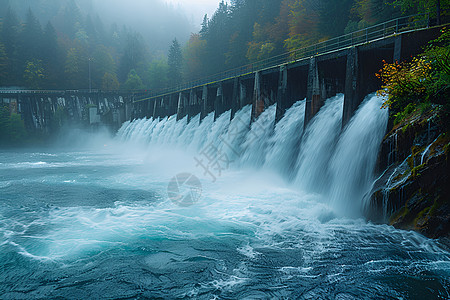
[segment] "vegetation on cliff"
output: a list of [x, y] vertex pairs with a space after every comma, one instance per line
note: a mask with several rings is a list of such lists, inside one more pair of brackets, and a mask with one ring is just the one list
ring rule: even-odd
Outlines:
[[397, 124], [403, 121], [412, 114], [420, 110], [422, 113], [431, 108], [430, 104], [434, 104], [443, 105], [447, 112], [450, 104], [450, 30], [443, 28], [440, 37], [434, 40], [430, 41], [424, 52], [410, 61], [402, 62], [403, 63], [395, 62], [391, 64], [384, 62], [384, 66], [377, 75], [384, 82], [383, 89], [378, 92], [388, 97], [385, 103], [395, 115], [395, 123]]
[[441, 36], [437, 39], [429, 42], [423, 53], [406, 62], [389, 64], [385, 63], [377, 76], [383, 80], [384, 86], [379, 93], [385, 95], [387, 99], [384, 105], [389, 106], [394, 123], [393, 128], [383, 141], [381, 156], [381, 163], [387, 168], [378, 181], [371, 200], [373, 206], [377, 212], [372, 212], [372, 219], [381, 214], [393, 225], [400, 228], [417, 230], [431, 237], [449, 236], [450, 228], [450, 183], [448, 171], [448, 164], [450, 145], [450, 31], [443, 27]]

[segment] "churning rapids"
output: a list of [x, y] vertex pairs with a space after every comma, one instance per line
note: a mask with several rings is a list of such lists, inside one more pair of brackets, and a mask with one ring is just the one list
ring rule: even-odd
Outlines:
[[[388, 114], [381, 106], [382, 99], [373, 95], [368, 96], [347, 126], [341, 131], [343, 95], [329, 99], [303, 132], [305, 101], [298, 101], [286, 113], [283, 119], [275, 124], [276, 105], [268, 107], [250, 127], [251, 107], [243, 107], [232, 119], [230, 110], [216, 118], [211, 113], [200, 122], [200, 116], [176, 121], [176, 116], [160, 119], [143, 119], [125, 123], [114, 139], [102, 142], [100, 147], [81, 150], [12, 153], [0, 151], [0, 299], [43, 298], [108, 298], [281, 299], [446, 299], [450, 297], [450, 255], [438, 241], [431, 240], [413, 232], [398, 230], [386, 225], [376, 225], [364, 220], [361, 213], [367, 206], [366, 195], [371, 188], [379, 146], [386, 130]], [[197, 186], [185, 185], [178, 191], [195, 202], [192, 206], [174, 200], [168, 192], [169, 181], [180, 173], [191, 174], [200, 180]]]

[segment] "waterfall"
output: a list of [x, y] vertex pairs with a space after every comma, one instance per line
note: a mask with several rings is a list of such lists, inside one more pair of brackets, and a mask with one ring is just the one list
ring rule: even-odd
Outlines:
[[158, 144], [159, 139], [161, 134], [166, 126], [166, 124], [169, 119], [170, 118], [166, 117], [157, 123], [153, 131], [152, 135], [150, 139], [150, 144]]
[[244, 151], [243, 152], [240, 162], [243, 165], [255, 167], [260, 167], [264, 164], [266, 152], [268, 147], [270, 138], [273, 133], [274, 129], [275, 116], [276, 110], [276, 103], [264, 111], [251, 126], [250, 130], [247, 134], [244, 141], [243, 146]]
[[330, 194], [331, 202], [336, 209], [346, 214], [358, 214], [365, 205], [363, 201], [364, 196], [370, 188], [380, 144], [386, 132], [388, 117], [388, 109], [381, 109], [383, 98], [375, 95], [369, 95], [365, 100], [349, 123], [346, 127], [338, 142], [336, 149], [331, 159], [330, 165], [331, 173], [331, 185]]
[[164, 147], [175, 148], [197, 154], [212, 150], [214, 155], [227, 156], [230, 167], [236, 169], [242, 168], [263, 169], [270, 172], [275, 172], [284, 177], [293, 189], [320, 194], [338, 211], [355, 214], [364, 206], [363, 196], [370, 188], [379, 147], [387, 126], [388, 113], [386, 109], [380, 109], [383, 101], [381, 97], [369, 95], [361, 105], [345, 129], [341, 130], [344, 96], [340, 94], [326, 100], [325, 104], [311, 121], [303, 133], [305, 109], [305, 100], [298, 101], [287, 110], [283, 118], [275, 125], [276, 104], [268, 108], [251, 124], [251, 106], [247, 105], [237, 112], [231, 120], [231, 110], [225, 112], [214, 120], [214, 111], [201, 120], [198, 114], [188, 121], [187, 117], [177, 121], [176, 115], [159, 119], [142, 119], [124, 123], [116, 135], [119, 141], [143, 143], [150, 147]]
[[283, 174], [289, 178], [295, 167], [296, 159], [296, 155], [302, 135], [304, 124], [304, 120], [306, 101], [304, 100], [295, 103], [291, 108], [287, 110], [283, 118], [276, 124], [274, 134], [269, 141], [268, 151], [265, 160], [265, 167]]
[[209, 132], [208, 133], [204, 144], [203, 147], [213, 146], [217, 148], [221, 142], [220, 137], [228, 131], [228, 127], [230, 123], [231, 119], [231, 110], [229, 110], [220, 115], [211, 127]]
[[228, 157], [232, 162], [238, 161], [241, 156], [243, 152], [243, 143], [246, 135], [250, 127], [251, 115], [251, 106], [247, 105], [236, 113], [234, 117], [231, 121], [228, 127], [228, 131], [221, 137], [221, 142], [219, 146], [219, 151]]
[[189, 145], [192, 141], [194, 137], [194, 135], [200, 123], [200, 114], [198, 114], [192, 118], [191, 119], [183, 132], [178, 139], [178, 145], [181, 146]]
[[192, 142], [188, 147], [191, 150], [197, 151], [202, 147], [206, 140], [208, 131], [212, 126], [214, 122], [214, 112], [212, 112], [206, 116], [201, 122], [197, 130], [194, 135]]
[[328, 165], [335, 146], [336, 142], [341, 130], [344, 95], [340, 94], [327, 100], [325, 104], [316, 116], [312, 119], [307, 128], [304, 135], [298, 159], [298, 164], [296, 182], [301, 189], [308, 191], [319, 192], [323, 192], [327, 190], [327, 184], [329, 181], [329, 174]]

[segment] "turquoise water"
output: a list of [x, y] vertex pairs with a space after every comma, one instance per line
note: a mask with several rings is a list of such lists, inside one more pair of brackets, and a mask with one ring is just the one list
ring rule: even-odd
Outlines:
[[[170, 298], [219, 299], [374, 299], [424, 299], [449, 298], [450, 254], [436, 241], [428, 239], [416, 233], [368, 223], [363, 220], [337, 217], [320, 195], [297, 190], [272, 173], [229, 169], [214, 183], [195, 168], [195, 162], [190, 155], [170, 149], [163, 151], [132, 151], [130, 145], [101, 144], [94, 148], [75, 151], [55, 151], [0, 152], [0, 299], [99, 298], [122, 299]], [[198, 174], [202, 185], [201, 199], [190, 207], [178, 207], [167, 198], [167, 184], [177, 172], [187, 170]]]

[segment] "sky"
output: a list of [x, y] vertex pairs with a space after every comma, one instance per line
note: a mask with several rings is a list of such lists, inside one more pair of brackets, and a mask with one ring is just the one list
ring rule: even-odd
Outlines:
[[166, 0], [166, 2], [170, 3], [176, 7], [179, 6], [185, 11], [190, 21], [199, 29], [204, 16], [207, 13], [210, 18], [218, 7], [221, 0]]

